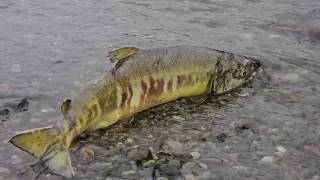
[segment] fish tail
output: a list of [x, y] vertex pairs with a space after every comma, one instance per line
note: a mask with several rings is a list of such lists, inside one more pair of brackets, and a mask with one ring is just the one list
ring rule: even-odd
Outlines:
[[8, 141], [15, 146], [39, 159], [38, 163], [43, 163], [45, 167], [49, 170], [57, 174], [64, 176], [68, 178], [74, 176], [74, 172], [71, 165], [71, 161], [69, 151], [67, 146], [62, 143], [60, 135], [58, 131], [52, 125], [47, 127], [37, 128], [21, 132], [16, 135]]

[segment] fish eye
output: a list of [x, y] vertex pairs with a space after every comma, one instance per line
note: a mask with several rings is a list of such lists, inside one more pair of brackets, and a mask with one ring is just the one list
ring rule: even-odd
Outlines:
[[246, 71], [245, 70], [242, 74], [244, 77], [246, 75]]

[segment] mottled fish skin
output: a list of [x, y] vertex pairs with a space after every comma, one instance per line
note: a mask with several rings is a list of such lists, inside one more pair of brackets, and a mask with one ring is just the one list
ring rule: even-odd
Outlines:
[[[237, 55], [203, 47], [185, 46], [175, 46], [177, 47], [162, 48], [146, 50], [139, 50], [117, 69], [113, 75], [112, 71], [107, 71], [103, 73], [97, 78], [90, 82], [73, 97], [68, 112], [68, 116], [64, 116], [64, 121], [58, 126], [62, 139], [65, 143], [66, 147], [69, 147], [73, 139], [77, 136], [83, 133], [110, 126], [118, 121], [148, 108], [184, 97], [200, 95], [206, 91], [211, 78], [214, 77], [214, 86], [212, 90], [216, 95], [232, 89], [235, 84], [249, 79], [255, 70], [251, 65], [251, 60], [243, 56]], [[247, 71], [247, 75], [242, 73]]]

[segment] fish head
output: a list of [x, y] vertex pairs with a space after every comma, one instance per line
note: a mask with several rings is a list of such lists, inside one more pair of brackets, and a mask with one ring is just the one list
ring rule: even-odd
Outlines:
[[259, 60], [238, 55], [233, 55], [233, 59], [222, 59], [217, 68], [216, 77], [214, 83], [214, 89], [213, 89], [215, 94], [222, 94], [236, 89], [243, 86], [254, 79], [261, 68], [261, 64]]

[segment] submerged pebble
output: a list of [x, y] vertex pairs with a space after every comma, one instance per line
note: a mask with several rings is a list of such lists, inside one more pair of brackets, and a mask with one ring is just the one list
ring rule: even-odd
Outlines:
[[193, 159], [197, 159], [201, 156], [199, 152], [192, 152], [190, 153], [193, 158]]
[[169, 164], [164, 164], [160, 166], [160, 171], [165, 174], [169, 176], [175, 176], [180, 174], [180, 172], [179, 168], [176, 167]]
[[313, 153], [319, 155], [320, 157], [320, 140], [315, 140], [317, 141], [310, 141], [304, 144], [303, 148], [308, 151], [313, 152]]
[[177, 141], [169, 140], [171, 141], [167, 141], [167, 145], [172, 149], [175, 151], [182, 151], [183, 149], [183, 144], [181, 142]]
[[29, 103], [27, 99], [19, 99], [15, 100], [11, 102], [7, 103], [7, 105], [15, 111], [21, 112], [23, 111], [27, 111], [29, 107]]
[[4, 167], [0, 167], [0, 175], [5, 175], [10, 173], [10, 170]]

